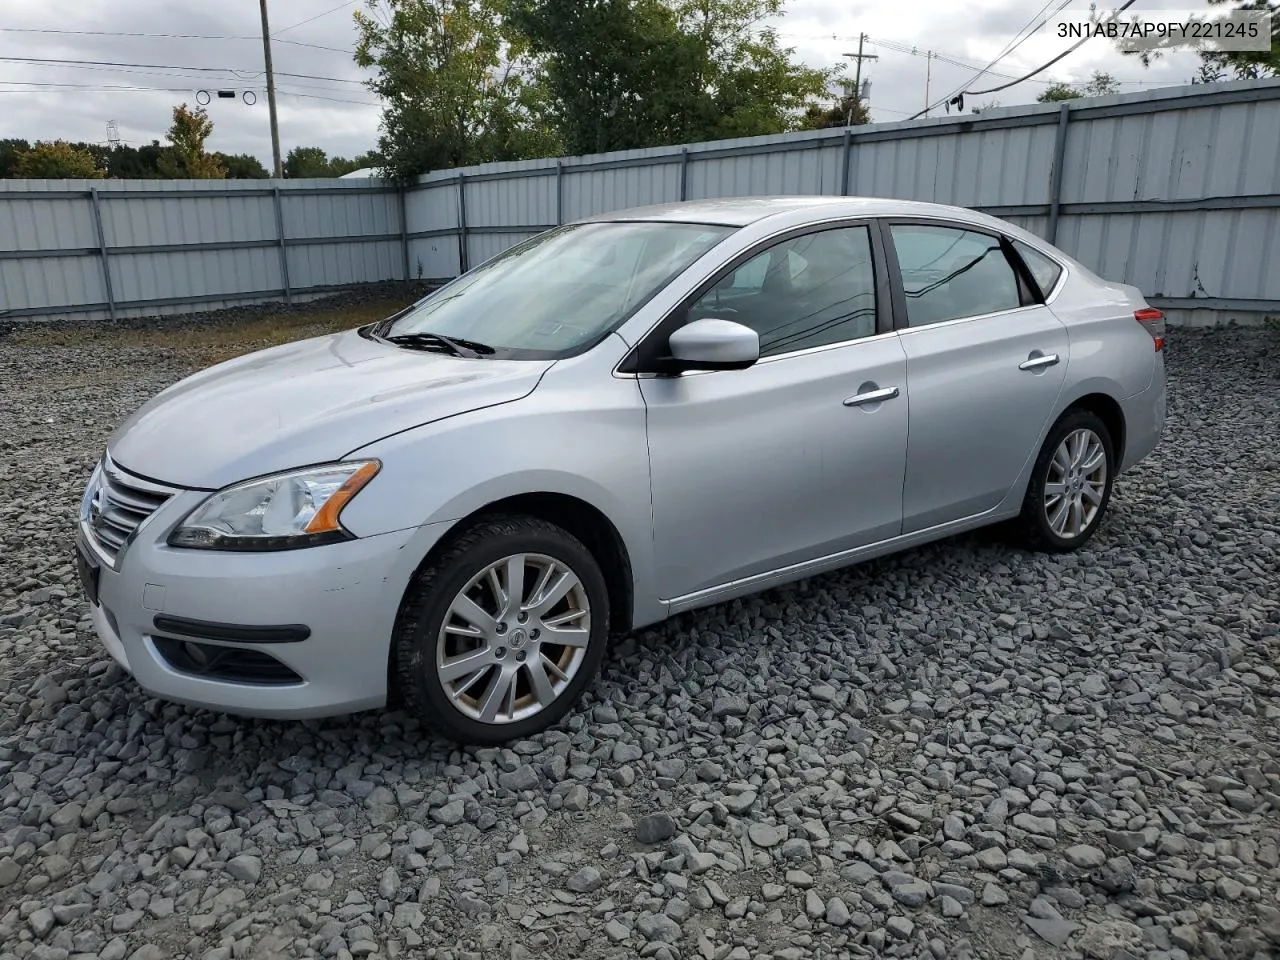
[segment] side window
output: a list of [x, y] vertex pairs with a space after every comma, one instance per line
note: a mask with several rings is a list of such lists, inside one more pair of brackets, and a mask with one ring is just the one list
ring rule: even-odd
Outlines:
[[1027, 244], [1017, 240], [1012, 240], [1014, 248], [1031, 273], [1042, 295], [1047, 297], [1053, 289], [1062, 273], [1062, 269], [1057, 263]]
[[760, 337], [762, 358], [873, 335], [876, 331], [876, 296], [870, 235], [866, 225], [825, 230], [786, 240], [755, 256], [717, 283], [690, 308], [690, 320], [711, 317], [736, 321], [755, 329]]
[[953, 227], [907, 224], [891, 225], [891, 233], [900, 268], [906, 300], [908, 324], [913, 327], [1016, 308], [1021, 304], [1017, 276], [995, 236]]

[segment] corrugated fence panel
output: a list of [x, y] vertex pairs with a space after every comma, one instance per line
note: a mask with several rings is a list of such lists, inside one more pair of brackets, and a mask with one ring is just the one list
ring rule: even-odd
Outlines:
[[414, 279], [440, 279], [455, 276], [459, 271], [459, 244], [454, 236], [437, 236], [415, 239], [414, 234], [436, 231], [456, 230], [458, 226], [458, 189], [456, 178], [434, 180], [404, 194], [406, 228], [409, 235], [409, 261], [410, 277]]
[[[1191, 308], [1201, 301], [1254, 313], [1280, 313], [1280, 141], [1280, 79], [1160, 89], [1136, 94], [988, 110], [979, 114], [626, 151], [594, 156], [505, 162], [432, 173], [399, 190], [375, 180], [217, 181], [0, 181], [0, 317], [176, 311], [283, 294], [301, 297], [334, 285], [395, 278], [443, 279], [498, 253], [545, 227], [599, 213], [681, 199], [778, 194], [862, 195], [931, 201], [992, 210], [1058, 245], [1104, 276], [1139, 286], [1148, 296]], [[111, 283], [104, 283], [103, 244]]]
[[548, 175], [520, 179], [484, 180], [466, 185], [466, 211], [468, 226], [555, 226], [557, 215], [557, 179], [552, 166]]
[[841, 195], [842, 154], [838, 143], [826, 148], [795, 149], [752, 155], [742, 155], [698, 161], [693, 153], [687, 176], [687, 199], [734, 196], [809, 194]]
[[680, 166], [678, 162], [582, 171], [567, 168], [563, 181], [564, 197], [564, 219], [568, 221], [615, 210], [679, 200], [680, 191]]
[[300, 289], [394, 279], [399, 278], [402, 271], [399, 239], [392, 241], [366, 242], [357, 244], [345, 242], [313, 244], [288, 248], [290, 283]]

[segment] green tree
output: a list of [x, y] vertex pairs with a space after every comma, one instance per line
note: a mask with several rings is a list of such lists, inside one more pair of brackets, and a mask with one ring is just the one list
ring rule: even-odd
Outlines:
[[[1196, 76], [1192, 78], [1192, 83], [1210, 83], [1230, 79], [1259, 79], [1280, 76], [1280, 3], [1273, 0], [1207, 0], [1209, 5], [1215, 7], [1229, 6], [1235, 11], [1249, 11], [1268, 12], [1272, 14], [1270, 47], [1264, 51], [1200, 52], [1201, 63]], [[1124, 49], [1122, 43], [1122, 52], [1137, 56], [1147, 68], [1164, 54], [1160, 48], [1135, 51]], [[1166, 46], [1171, 46], [1178, 41], [1170, 40]]]
[[283, 165], [284, 175], [289, 178], [321, 178], [334, 176], [325, 150], [319, 147], [295, 147], [288, 153]]
[[366, 169], [380, 170], [383, 164], [382, 158], [375, 152], [370, 151], [349, 159], [337, 156], [330, 159], [329, 166], [333, 176], [339, 177], [357, 170]]
[[270, 177], [270, 173], [257, 157], [247, 154], [241, 154], [231, 155], [215, 151], [211, 156], [226, 169], [226, 179], [265, 179]]
[[1263, 11], [1272, 13], [1272, 29], [1270, 49], [1266, 51], [1206, 52], [1200, 55], [1201, 63], [1200, 72], [1195, 82], [1211, 82], [1229, 77], [1233, 79], [1257, 79], [1271, 77], [1280, 77], [1280, 3], [1257, 0], [1242, 3], [1229, 0], [1209, 0], [1210, 5], [1222, 6], [1230, 2], [1235, 9], [1243, 11]]
[[871, 123], [869, 109], [861, 99], [851, 93], [847, 93], [830, 106], [811, 102], [800, 119], [800, 128], [810, 130], [842, 127]]
[[122, 144], [109, 148], [106, 153], [106, 162], [109, 177], [127, 179], [157, 179], [162, 177], [159, 167], [160, 158], [165, 148], [156, 140], [138, 147], [126, 144]]
[[24, 139], [0, 139], [0, 178], [11, 178], [16, 176], [14, 169], [18, 155], [30, 149], [30, 143]]
[[1037, 102], [1055, 102], [1080, 98], [1084, 95], [1072, 85], [1064, 82], [1055, 82], [1036, 97]]
[[173, 121], [166, 135], [170, 145], [163, 150], [158, 162], [158, 167], [162, 176], [172, 179], [224, 179], [227, 171], [216, 158], [205, 151], [205, 143], [213, 129], [213, 123], [202, 106], [190, 111], [185, 103], [173, 108]]
[[19, 178], [88, 179], [103, 179], [106, 175], [105, 170], [99, 166], [93, 154], [79, 145], [59, 140], [51, 142], [39, 141], [29, 148], [16, 154], [13, 163], [14, 176]]
[[1039, 94], [1036, 99], [1040, 102], [1053, 102], [1084, 97], [1096, 97], [1109, 95], [1119, 92], [1119, 82], [1110, 74], [1100, 71], [1095, 71], [1088, 82], [1078, 85], [1061, 82], [1054, 83]]
[[505, 0], [369, 0], [366, 10], [354, 14], [358, 35], [355, 62], [377, 74], [367, 85], [384, 102], [379, 147], [385, 174], [405, 178], [436, 169], [496, 160], [517, 159], [555, 154], [559, 147], [547, 122], [537, 115], [544, 102], [525, 43], [504, 18]]
[[807, 108], [823, 97], [835, 71], [814, 70], [794, 62], [792, 49], [780, 47], [776, 32], [762, 23], [781, 14], [782, 0], [517, 0], [512, 0], [511, 17], [542, 59], [556, 122], [568, 151], [578, 153], [622, 149], [779, 132], [818, 122], [821, 109], [807, 114]]

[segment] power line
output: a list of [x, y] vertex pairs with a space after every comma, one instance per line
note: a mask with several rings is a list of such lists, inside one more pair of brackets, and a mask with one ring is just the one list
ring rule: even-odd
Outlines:
[[[1064, 58], [1077, 49], [1089, 38], [1086, 36], [1056, 57], [1022, 77], [1005, 84], [985, 90], [971, 91], [964, 91], [975, 96], [998, 92], [1033, 77]], [[1115, 11], [1117, 15], [1133, 4], [1136, 0], [1128, 0]]]
[[[1053, 0], [1049, 1], [1023, 26], [1009, 43], [998, 53], [996, 57], [967, 82], [959, 87], [954, 89], [945, 97], [940, 100], [938, 105], [950, 102], [964, 91], [965, 87], [976, 82], [988, 73], [995, 65], [1015, 51], [1048, 23], [1048, 17], [1028, 30], [1031, 25], [1052, 4]], [[1055, 12], [1059, 12], [1069, 4], [1070, 0], [1063, 0]]]
[[291, 30], [329, 15], [342, 9], [353, 5], [358, 0], [346, 0], [346, 1], [328, 10], [298, 22], [274, 32], [272, 35], [274, 37], [283, 32]]
[[[0, 56], [0, 61], [41, 65], [93, 67], [108, 67], [112, 68], [242, 74], [254, 77], [262, 76], [265, 71], [239, 68], [154, 64], [70, 59], [14, 57]], [[277, 75], [301, 79], [309, 79], [361, 85], [366, 81], [357, 79], [341, 78], [299, 73], [277, 72]]]
[[[19, 33], [49, 35], [65, 35], [107, 37], [120, 37], [158, 39], [189, 39], [212, 40], [254, 41], [260, 42], [260, 37], [256, 35], [217, 35], [160, 33], [118, 31], [96, 31], [47, 28], [0, 28], [0, 33]], [[352, 50], [309, 42], [281, 39], [277, 42], [296, 46], [330, 51], [351, 55]]]
[[[1080, 47], [1089, 38], [1087, 34], [1076, 43], [1046, 63], [1024, 75], [999, 86], [983, 90], [969, 90], [967, 84], [959, 90], [933, 106], [937, 106], [944, 102], [953, 102], [965, 95], [976, 96], [997, 92], [1008, 88], [1032, 78], [1060, 61]], [[1047, 22], [1047, 19], [1019, 41], [1002, 56], [1009, 54]], [[1136, 0], [1127, 0], [1114, 12], [1113, 17], [1132, 6]], [[976, 82], [987, 70], [983, 70], [967, 83]], [[933, 107], [929, 107], [909, 119], [914, 120]], [[998, 57], [991, 65], [998, 61], [1002, 57]]]

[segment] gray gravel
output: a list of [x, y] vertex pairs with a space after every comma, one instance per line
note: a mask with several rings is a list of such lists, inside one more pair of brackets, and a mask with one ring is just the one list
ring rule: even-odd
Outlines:
[[147, 960], [166, 957], [708, 958], [917, 957], [1264, 958], [1280, 953], [1280, 341], [1264, 330], [1178, 331], [1171, 337], [1171, 424], [1158, 454], [1118, 483], [1110, 519], [1084, 554], [1056, 558], [1016, 552], [988, 533], [949, 542], [684, 617], [619, 643], [589, 701], [558, 730], [510, 748], [460, 752], [393, 712], [297, 725], [236, 719], [152, 701], [122, 676], [94, 640], [69, 560], [71, 517], [83, 483], [114, 422], [187, 369], [179, 356], [110, 348], [23, 348], [0, 344], [0, 877], [0, 958]]

